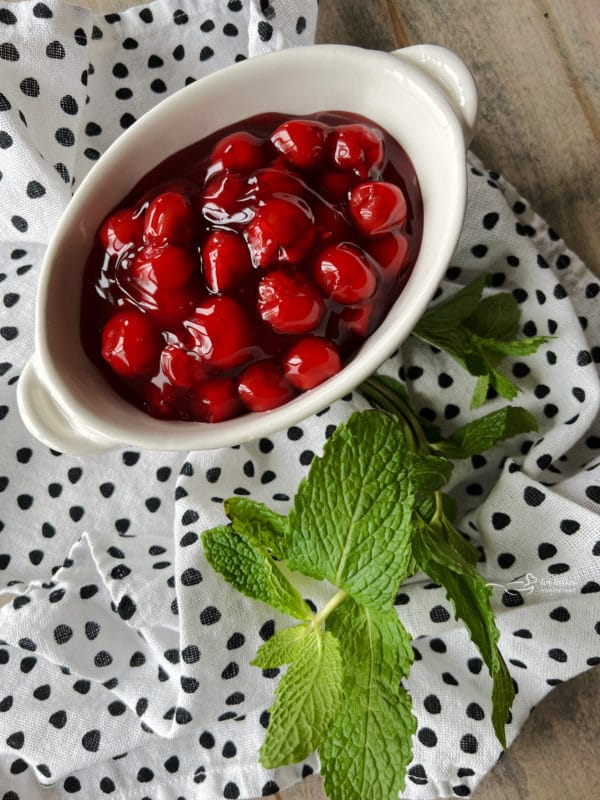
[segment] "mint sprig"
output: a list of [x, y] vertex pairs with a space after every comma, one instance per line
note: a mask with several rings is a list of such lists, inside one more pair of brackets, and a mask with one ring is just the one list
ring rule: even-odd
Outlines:
[[[270, 769], [301, 760], [318, 748], [326, 792], [331, 800], [398, 800], [412, 756], [411, 740], [416, 728], [409, 695], [403, 684], [413, 659], [410, 636], [401, 623], [393, 602], [402, 581], [420, 569], [442, 586], [488, 668], [492, 681], [492, 723], [498, 740], [505, 747], [505, 726], [514, 697], [514, 685], [498, 647], [499, 634], [490, 600], [492, 590], [476, 569], [480, 553], [455, 527], [456, 502], [443, 491], [453, 472], [452, 460], [468, 458], [514, 436], [536, 429], [536, 420], [523, 408], [510, 406], [492, 411], [442, 437], [441, 430], [417, 414], [401, 384], [390, 377], [373, 376], [358, 388], [375, 409], [357, 413], [336, 430], [300, 484], [287, 517], [251, 499], [236, 497], [224, 501], [230, 524], [212, 529], [201, 535], [207, 560], [235, 589], [300, 621], [297, 625], [279, 630], [259, 648], [252, 664], [262, 669], [287, 666], [277, 688], [266, 737], [259, 754], [262, 765]], [[477, 379], [471, 407], [481, 407], [491, 389], [512, 400], [519, 388], [498, 369], [506, 357], [532, 354], [548, 337], [518, 338], [520, 310], [512, 295], [501, 293], [483, 297], [489, 279], [483, 275], [451, 298], [426, 312], [412, 334], [448, 353]], [[329, 582], [333, 589], [330, 599], [315, 614], [293, 585], [294, 573]]]
[[482, 275], [447, 300], [429, 309], [422, 317], [412, 331], [412, 335], [446, 352], [472, 375], [478, 378], [472, 397], [471, 408], [479, 408], [485, 401], [491, 388], [507, 400], [513, 400], [520, 390], [518, 386], [498, 369], [507, 356], [518, 357], [532, 354], [552, 337], [542, 336], [519, 338], [520, 307], [513, 295], [505, 292], [483, 297], [484, 290], [490, 281], [489, 276]]
[[[445, 587], [458, 618], [462, 619], [493, 677], [494, 730], [504, 745], [504, 726], [513, 697], [513, 685], [497, 645], [499, 636], [490, 602], [490, 589], [474, 567], [480, 553], [453, 527], [454, 503], [442, 490], [452, 473], [452, 462], [437, 452], [445, 449], [465, 457], [480, 440], [488, 445], [534, 425], [533, 418], [514, 409], [502, 425], [495, 411], [472, 429], [444, 440], [435, 429], [425, 431], [399, 383], [374, 376], [360, 388], [377, 408], [355, 414], [333, 434], [299, 486], [287, 518], [248, 498], [230, 498], [225, 505], [231, 524], [206, 531], [202, 537], [207, 560], [236, 589], [301, 621], [296, 626], [282, 629], [260, 647], [252, 664], [264, 669], [289, 665], [279, 683], [260, 760], [264, 767], [273, 768], [302, 759], [318, 748], [327, 792], [331, 800], [396, 800], [412, 756], [411, 740], [416, 726], [408, 693], [402, 684], [413, 658], [410, 637], [399, 619], [393, 603], [401, 581], [420, 569]], [[295, 572], [328, 582], [335, 588], [328, 602], [314, 614], [292, 584]]]

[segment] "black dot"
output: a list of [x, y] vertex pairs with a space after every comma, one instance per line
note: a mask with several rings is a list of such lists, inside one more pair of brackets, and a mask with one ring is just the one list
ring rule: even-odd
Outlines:
[[512, 553], [500, 553], [497, 559], [499, 566], [503, 569], [507, 569], [511, 567], [514, 563], [516, 559]]
[[221, 674], [221, 678], [225, 680], [230, 679], [236, 677], [239, 673], [239, 665], [235, 662], [230, 662], [224, 669]]
[[139, 45], [137, 41], [131, 37], [128, 37], [123, 41], [122, 46], [124, 49], [129, 50], [137, 49]]
[[600, 503], [600, 485], [591, 485], [585, 488], [585, 493], [586, 497], [596, 503]]
[[470, 718], [476, 720], [483, 720], [485, 716], [484, 712], [482, 708], [479, 704], [475, 702], [471, 702], [466, 709], [466, 715]]
[[205, 730], [199, 737], [199, 741], [200, 745], [206, 749], [212, 749], [215, 744], [215, 740], [212, 734]]
[[550, 618], [556, 621], [562, 622], [566, 622], [570, 620], [571, 616], [568, 610], [563, 606], [559, 606], [549, 613]]
[[65, 780], [63, 784], [63, 788], [69, 793], [75, 793], [81, 791], [81, 785], [79, 780], [74, 776], [68, 776]]
[[58, 59], [64, 59], [66, 54], [64, 46], [58, 41], [56, 40], [47, 45], [46, 50], [46, 54], [49, 58]]
[[237, 749], [234, 743], [230, 740], [225, 742], [225, 743], [222, 749], [222, 755], [226, 758], [230, 758], [234, 757], [237, 753]]
[[437, 605], [430, 610], [430, 617], [432, 621], [436, 623], [448, 621], [451, 617], [451, 616], [447, 609], [440, 605]]
[[60, 730], [66, 724], [67, 718], [66, 712], [62, 710], [55, 712], [49, 717], [49, 721], [52, 726]]
[[136, 605], [129, 595], [124, 594], [121, 598], [117, 607], [117, 612], [123, 620], [129, 620], [135, 613], [137, 609]]
[[441, 711], [441, 703], [436, 695], [431, 694], [427, 696], [424, 700], [424, 706], [427, 711], [432, 714], [439, 714]]
[[466, 753], [473, 754], [477, 752], [478, 748], [478, 743], [476, 738], [471, 734], [465, 734], [460, 741], [460, 747], [462, 751]]
[[178, 44], [174, 49], [172, 54], [173, 58], [177, 61], [182, 61], [185, 56], [185, 52], [184, 48], [182, 44]]
[[233, 782], [228, 782], [225, 786], [223, 790], [223, 796], [228, 800], [236, 800], [239, 796], [240, 792], [238, 786]]
[[177, 9], [173, 15], [173, 20], [175, 24], [180, 25], [186, 24], [189, 20], [188, 16], [182, 9]]
[[200, 658], [201, 654], [199, 648], [195, 645], [187, 645], [181, 652], [181, 656], [184, 662], [189, 664], [197, 662]]
[[518, 637], [520, 638], [531, 639], [532, 637], [532, 632], [527, 629], [517, 629], [519, 630], [514, 631], [513, 635]]
[[73, 631], [71, 627], [65, 624], [60, 624], [54, 628], [54, 638], [57, 644], [64, 644], [69, 641], [72, 637]]
[[111, 716], [119, 716], [125, 713], [126, 707], [124, 703], [118, 700], [111, 702], [108, 706], [108, 710]]
[[481, 670], [483, 665], [483, 661], [478, 657], [475, 657], [468, 659], [467, 664], [469, 671], [474, 674], [479, 674]]
[[20, 749], [23, 747], [25, 738], [23, 732], [19, 731], [9, 735], [6, 740], [6, 744], [10, 747], [14, 749]]
[[90, 681], [82, 679], [76, 681], [73, 685], [73, 689], [78, 693], [84, 695], [90, 691], [91, 685]]
[[491, 519], [493, 527], [497, 530], [501, 530], [508, 526], [511, 522], [511, 518], [506, 514], [502, 512], [494, 512]]
[[11, 61], [15, 61], [19, 60], [20, 56], [19, 52], [13, 43], [2, 43], [0, 46], [0, 59]]
[[53, 14], [49, 7], [45, 3], [39, 2], [34, 7], [32, 11], [34, 16], [37, 18], [52, 18]]
[[199, 59], [200, 57], [200, 61], [205, 61], [209, 59], [214, 55], [214, 51], [209, 46], [205, 46], [201, 49]]
[[548, 567], [548, 572], [551, 574], [562, 574], [570, 570], [570, 566], [568, 564], [559, 562], [553, 564]]
[[[4, 713], [10, 710], [13, 704], [13, 698], [10, 694], [0, 701], [0, 712]], [[34, 694], [35, 697], [35, 691]], [[7, 651], [2, 651], [5, 652]]]
[[111, 655], [105, 650], [100, 650], [94, 657], [94, 663], [96, 667], [101, 668], [107, 666], [111, 664], [113, 660]]
[[7, 8], [0, 8], [0, 22], [2, 22], [6, 25], [16, 25], [17, 19], [13, 13]]
[[211, 625], [217, 623], [221, 618], [221, 613], [216, 607], [212, 606], [208, 606], [201, 611], [200, 616], [200, 620], [201, 624], [206, 625]]
[[297, 35], [301, 35], [304, 31], [306, 29], [307, 21], [306, 23], [306, 18], [303, 16], [299, 16], [296, 23], [296, 29], [295, 27], [296, 33]]
[[112, 72], [113, 76], [119, 79], [125, 78], [129, 75], [129, 71], [126, 65], [121, 62], [117, 62], [113, 65]]
[[538, 547], [538, 555], [540, 559], [544, 560], [552, 557], [556, 555], [557, 549], [554, 545], [550, 543], [542, 542]]
[[454, 794], [460, 797], [464, 797], [469, 796], [471, 792], [468, 786], [464, 784], [460, 784], [452, 787]]
[[592, 363], [592, 356], [588, 350], [580, 350], [577, 356], [577, 366], [586, 366]]
[[106, 794], [109, 794], [115, 791], [116, 787], [114, 782], [111, 778], [107, 777], [103, 777], [101, 780], [99, 785], [102, 792]]
[[84, 734], [81, 741], [84, 749], [90, 752], [97, 752], [99, 748], [100, 744], [101, 735], [99, 730], [95, 729], [91, 730]]
[[553, 648], [548, 651], [548, 656], [552, 659], [558, 662], [563, 663], [567, 661], [567, 655], [563, 649], [557, 648]]
[[245, 644], [245, 638], [242, 633], [236, 632], [228, 639], [226, 647], [229, 650], [237, 649], [241, 647]]
[[167, 91], [167, 87], [163, 80], [159, 79], [156, 79], [151, 82], [151, 88], [153, 92], [158, 93], [163, 93]]
[[[23, 233], [27, 231], [28, 227], [27, 221], [22, 217], [18, 215], [13, 215], [11, 218], [11, 223], [19, 232]], [[10, 340], [16, 337], [18, 332], [17, 327], [7, 327], [2, 329], [4, 331], [3, 338]]]
[[238, 705], [244, 702], [245, 698], [244, 694], [241, 692], [235, 692], [227, 697], [225, 701], [226, 705]]
[[183, 535], [178, 544], [182, 547], [186, 547], [195, 544], [198, 540], [198, 536], [195, 532], [189, 531]]
[[20, 670], [25, 674], [27, 674], [33, 669], [37, 662], [36, 658], [32, 656], [29, 656], [22, 659], [20, 663]]
[[581, 589], [581, 593], [583, 594], [600, 592], [600, 584], [594, 581], [588, 581]]
[[74, 145], [75, 141], [75, 137], [73, 133], [70, 129], [65, 127], [61, 127], [55, 131], [55, 137], [58, 143], [65, 147], [70, 147]]
[[544, 501], [546, 496], [543, 492], [536, 488], [532, 486], [527, 486], [524, 491], [523, 498], [526, 504], [530, 506], [535, 507], [539, 506]]
[[[15, 775], [22, 773], [27, 770], [28, 766], [27, 762], [20, 758], [18, 758], [14, 761], [13, 761], [10, 767], [10, 772]], [[13, 794], [14, 798], [10, 798], [10, 800], [18, 800], [18, 796], [14, 793], [10, 792], [7, 794]]]
[[419, 740], [424, 746], [431, 747], [435, 747], [438, 741], [436, 733], [431, 729], [427, 727], [424, 727], [419, 730], [417, 735]]
[[111, 578], [115, 580], [120, 580], [126, 577], [131, 573], [131, 569], [125, 564], [119, 564], [113, 568], [110, 573]]
[[40, 93], [40, 89], [38, 81], [32, 77], [27, 77], [22, 80], [19, 85], [20, 89], [25, 95], [33, 98], [38, 97]]
[[483, 258], [487, 254], [488, 250], [487, 246], [483, 244], [477, 244], [471, 248], [471, 254], [477, 258]]
[[237, 27], [231, 23], [226, 23], [223, 29], [223, 34], [229, 37], [233, 37], [237, 36], [239, 32]]

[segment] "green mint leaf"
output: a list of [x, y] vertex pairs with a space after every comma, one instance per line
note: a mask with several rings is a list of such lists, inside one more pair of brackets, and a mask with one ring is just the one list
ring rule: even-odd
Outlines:
[[397, 380], [389, 376], [377, 374], [378, 375], [372, 376], [380, 386], [385, 387], [394, 394], [397, 395], [404, 404], [410, 404], [409, 396], [404, 386]]
[[486, 338], [479, 336], [474, 338], [478, 345], [488, 351], [506, 356], [520, 357], [530, 355], [536, 352], [540, 346], [550, 341], [552, 337], [546, 336], [539, 336], [509, 340], [505, 341], [492, 338]]
[[283, 575], [266, 549], [241, 535], [229, 526], [220, 526], [204, 532], [202, 538], [206, 558], [213, 568], [222, 575], [229, 584], [248, 597], [261, 601], [297, 619], [308, 620], [312, 618], [312, 612], [296, 590]]
[[453, 525], [447, 517], [443, 516], [438, 520], [431, 524], [439, 533], [444, 540], [454, 551], [457, 555], [469, 564], [474, 566], [479, 562], [480, 556], [478, 549], [471, 544]]
[[266, 737], [260, 752], [260, 761], [265, 768], [270, 769], [300, 761], [320, 746], [340, 704], [342, 683], [342, 663], [339, 643], [331, 633], [314, 628], [305, 636], [296, 658], [281, 679], [275, 693], [276, 699], [270, 711], [270, 720]]
[[490, 370], [490, 385], [503, 397], [509, 400], [513, 400], [520, 391], [519, 387], [495, 369]]
[[537, 423], [535, 419], [526, 409], [515, 406], [507, 406], [477, 419], [456, 430], [446, 439], [431, 446], [437, 451], [450, 459], [464, 459], [483, 452], [499, 442], [523, 433], [537, 430]]
[[473, 394], [471, 402], [471, 409], [475, 409], [481, 407], [485, 402], [487, 398], [487, 395], [490, 384], [490, 378], [488, 373], [479, 376]]
[[266, 548], [272, 552], [274, 556], [280, 559], [285, 558], [285, 543], [288, 523], [287, 518], [273, 511], [262, 503], [243, 497], [232, 497], [225, 500], [224, 505], [225, 512], [236, 531], [253, 542]]
[[445, 493], [442, 493], [442, 508], [444, 515], [451, 524], [453, 524], [457, 518], [458, 514], [458, 505], [456, 500], [451, 496]]
[[482, 299], [478, 304], [474, 312], [465, 322], [466, 326], [479, 337], [484, 337], [488, 339], [509, 340], [515, 338], [518, 332], [521, 312], [518, 303], [511, 293], [502, 292]]
[[411, 474], [411, 481], [416, 492], [434, 492], [443, 487], [449, 480], [453, 470], [453, 464], [441, 455], [427, 455], [420, 453], [414, 453], [412, 457]]
[[317, 579], [325, 579], [363, 603], [382, 607], [393, 604], [398, 585], [406, 575], [410, 559], [410, 536], [414, 494], [410, 478], [411, 456], [399, 423], [396, 418], [384, 412], [373, 410], [353, 414], [346, 424], [339, 426], [324, 448], [323, 456], [314, 459], [307, 477], [300, 484], [289, 518], [289, 536], [287, 546], [287, 561], [290, 568]]
[[344, 666], [343, 699], [335, 718], [327, 731], [319, 752], [327, 796], [332, 800], [396, 800], [404, 785], [406, 769], [412, 757], [412, 736], [416, 729], [416, 721], [412, 713], [410, 698], [400, 681], [408, 672], [413, 656], [409, 635], [401, 624], [394, 609], [383, 611], [360, 606], [348, 598], [328, 619], [326, 624], [339, 640]]
[[305, 639], [311, 631], [307, 623], [280, 630], [262, 644], [251, 664], [262, 669], [271, 669], [291, 662], [297, 659]]
[[442, 336], [448, 331], [457, 327], [475, 313], [480, 302], [483, 291], [488, 282], [488, 278], [484, 275], [479, 277], [454, 295], [449, 299], [434, 306], [425, 312], [413, 330], [414, 335], [432, 344], [436, 344], [432, 339]]
[[461, 557], [435, 527], [421, 521], [415, 528], [413, 535], [413, 553], [419, 567], [437, 583], [443, 585], [455, 609], [456, 617], [462, 619], [488, 668], [493, 681], [493, 704], [492, 721], [496, 735], [502, 745], [506, 747], [505, 726], [514, 697], [514, 689], [510, 675], [497, 645], [499, 635], [490, 601], [492, 589], [474, 567]]

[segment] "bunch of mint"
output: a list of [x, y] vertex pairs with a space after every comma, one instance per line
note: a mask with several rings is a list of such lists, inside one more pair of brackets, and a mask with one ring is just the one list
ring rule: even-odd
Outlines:
[[[403, 789], [416, 722], [411, 709], [411, 698], [402, 684], [413, 661], [411, 639], [393, 607], [398, 588], [406, 578], [421, 570], [443, 587], [488, 668], [493, 682], [493, 725], [498, 740], [505, 747], [505, 725], [514, 697], [513, 683], [497, 645], [499, 637], [490, 600], [492, 589], [475, 569], [480, 553], [454, 528], [455, 503], [442, 490], [452, 474], [452, 459], [468, 458], [509, 437], [536, 429], [536, 421], [524, 408], [504, 407], [461, 427], [446, 438], [413, 410], [403, 386], [392, 379], [375, 375], [359, 387], [375, 409], [354, 414], [334, 432], [298, 488], [287, 517], [249, 498], [235, 497], [224, 502], [229, 524], [206, 531], [202, 537], [207, 560], [235, 589], [296, 619], [297, 625], [278, 631], [260, 647], [252, 663], [263, 670], [288, 665], [279, 683], [259, 761], [268, 769], [300, 761], [318, 748], [325, 788], [330, 800], [395, 800]], [[414, 334], [446, 350], [478, 378], [475, 406], [491, 386], [504, 395], [517, 391], [496, 369], [505, 354], [532, 352], [546, 339], [515, 339], [520, 314], [515, 299], [505, 293], [481, 300], [485, 279], [480, 279], [453, 298], [424, 315]], [[293, 585], [294, 572], [327, 582], [335, 589], [329, 601], [315, 614]], [[483, 307], [493, 313], [486, 324], [480, 313]]]

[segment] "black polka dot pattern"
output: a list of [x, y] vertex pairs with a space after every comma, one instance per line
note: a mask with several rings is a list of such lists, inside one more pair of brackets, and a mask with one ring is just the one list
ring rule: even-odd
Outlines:
[[[248, 666], [258, 646], [289, 622], [229, 590], [203, 559], [199, 534], [223, 519], [219, 497], [252, 496], [285, 514], [295, 487], [338, 424], [364, 403], [356, 394], [311, 419], [238, 449], [206, 454], [145, 453], [132, 449], [81, 460], [54, 452], [32, 440], [17, 419], [15, 381], [34, 345], [28, 327], [44, 245], [73, 189], [111, 142], [163, 97], [215, 69], [288, 43], [310, 43], [314, 33], [314, 3], [298, 2], [294, 13], [282, 15], [276, 2], [205, 3], [201, 14], [192, 3], [158, 4], [86, 19], [53, 2], [20, 4], [0, 18], [0, 27], [16, 34], [0, 38], [0, 62], [5, 76], [0, 97], [0, 154], [7, 156], [0, 208], [0, 430], [5, 446], [0, 464], [0, 579], [14, 594], [5, 611], [0, 658], [0, 751], [7, 756], [0, 786], [30, 779], [57, 785], [65, 796], [109, 797], [135, 785], [141, 798], [156, 795], [176, 780], [178, 796], [196, 796], [199, 786], [212, 797], [240, 797], [239, 764], [245, 743], [262, 741], [278, 672]], [[540, 430], [456, 466], [451, 490], [459, 506], [459, 526], [482, 550], [481, 570], [489, 582], [502, 633], [502, 647], [519, 690], [507, 736], [512, 739], [540, 694], [598, 661], [599, 622], [583, 612], [600, 593], [597, 518], [600, 495], [595, 473], [600, 435], [595, 419], [598, 402], [597, 280], [576, 280], [577, 260], [507, 184], [471, 160], [468, 224], [437, 297], [445, 297], [484, 270], [494, 274], [488, 291], [510, 291], [522, 308], [523, 334], [555, 333], [558, 338], [536, 355], [508, 366], [526, 391], [517, 399], [539, 419]], [[486, 672], [439, 586], [419, 582], [402, 587], [395, 600], [398, 613], [419, 636], [409, 682], [418, 721], [407, 791], [434, 783], [451, 787], [457, 796], [468, 796], [498, 755], [488, 726], [491, 710]], [[383, 370], [403, 380], [425, 416], [449, 432], [471, 418], [464, 375], [446, 356], [409, 340]], [[243, 787], [248, 796], [268, 796], [317, 767], [313, 759], [276, 777], [248, 764]], [[23, 170], [11, 156], [44, 107], [51, 123]], [[23, 14], [40, 29], [39, 43], [22, 42], [17, 35]], [[325, 598], [311, 597], [318, 608]]]

